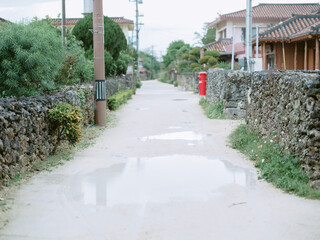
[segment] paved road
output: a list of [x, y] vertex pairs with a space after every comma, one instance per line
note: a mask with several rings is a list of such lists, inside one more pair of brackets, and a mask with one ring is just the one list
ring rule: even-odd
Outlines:
[[210, 120], [204, 116], [198, 104], [198, 97], [192, 93], [182, 91], [172, 86], [154, 81], [144, 82], [142, 87], [130, 102], [116, 113], [119, 120], [117, 127], [106, 130], [94, 146], [78, 154], [74, 160], [50, 173], [42, 173], [34, 177], [13, 195], [14, 203], [11, 211], [2, 214], [1, 219], [8, 219], [8, 223], [0, 229], [0, 240], [35, 240], [39, 239], [70, 240], [213, 240], [235, 239], [284, 240], [320, 240], [320, 202], [303, 199], [283, 193], [264, 182], [257, 180], [257, 173], [252, 164], [235, 151], [226, 147], [227, 136], [239, 123], [238, 121]]

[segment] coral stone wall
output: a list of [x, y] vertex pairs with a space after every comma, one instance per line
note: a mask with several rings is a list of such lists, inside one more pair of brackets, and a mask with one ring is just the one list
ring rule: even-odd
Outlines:
[[206, 98], [209, 103], [217, 105], [221, 101], [223, 101], [224, 111], [226, 118], [244, 118], [246, 113], [246, 107], [248, 96], [247, 98], [251, 74], [247, 72], [239, 71], [222, 71], [208, 71], [207, 75]]
[[191, 91], [198, 92], [198, 85], [199, 81], [197, 76], [199, 75], [196, 73], [184, 73], [182, 74], [178, 74], [177, 77], [177, 81], [179, 86], [182, 87], [183, 90], [187, 91]]
[[303, 167], [316, 188], [320, 188], [320, 77], [318, 73], [311, 73], [295, 72], [286, 72], [270, 73], [264, 72], [254, 73], [251, 80], [251, 89], [248, 102], [247, 115], [246, 120], [249, 126], [269, 137], [273, 137], [292, 153], [300, 158]]
[[[57, 137], [52, 133], [48, 119], [48, 110], [53, 107], [57, 102], [66, 102], [75, 105], [81, 105], [80, 100], [76, 91], [69, 91], [62, 93], [58, 93], [52, 96], [21, 98], [6, 98], [0, 100], [0, 187], [21, 172], [31, 167], [34, 162], [48, 157], [52, 152], [57, 142]], [[85, 122], [90, 122], [93, 115], [93, 109], [89, 107], [85, 111]], [[86, 99], [85, 95], [82, 96]]]
[[[47, 96], [22, 98], [6, 98], [0, 99], [0, 187], [5, 184], [19, 173], [24, 171], [32, 166], [34, 162], [44, 159], [51, 154], [57, 143], [57, 137], [52, 131], [48, 119], [48, 110], [54, 107], [57, 102], [66, 102], [80, 107], [83, 111], [83, 125], [94, 123], [93, 90], [92, 84], [84, 86], [75, 86], [67, 87], [61, 91], [52, 94]], [[106, 83], [107, 97], [111, 96], [117, 92], [122, 90], [135, 88], [135, 79], [127, 77], [107, 79]]]

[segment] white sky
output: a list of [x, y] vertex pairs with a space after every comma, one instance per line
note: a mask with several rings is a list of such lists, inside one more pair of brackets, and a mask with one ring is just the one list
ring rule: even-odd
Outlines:
[[[145, 16], [139, 20], [144, 23], [140, 33], [140, 49], [145, 50], [150, 49], [154, 46], [155, 55], [165, 54], [167, 48], [172, 41], [177, 40], [183, 40], [191, 45], [195, 43], [194, 36], [194, 32], [202, 32], [203, 23], [212, 21], [217, 17], [219, 13], [223, 14], [245, 9], [246, 7], [246, 0], [198, 0], [194, 1], [182, 0], [143, 0], [143, 4], [140, 5], [140, 13]], [[25, 19], [30, 19], [35, 16], [43, 18], [47, 15], [54, 18], [61, 12], [61, 0], [0, 0], [0, 17], [15, 22]], [[103, 0], [104, 10], [104, 14], [111, 17], [124, 17], [135, 21], [135, 3], [129, 2], [129, 0]], [[81, 17], [83, 10], [83, 0], [66, 0], [66, 13], [67, 17]], [[253, 0], [253, 7], [259, 3], [317, 3], [317, 0]]]

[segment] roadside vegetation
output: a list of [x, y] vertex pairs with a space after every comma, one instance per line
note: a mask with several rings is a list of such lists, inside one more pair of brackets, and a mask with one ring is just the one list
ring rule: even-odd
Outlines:
[[206, 115], [209, 119], [225, 119], [225, 116], [223, 112], [223, 101], [221, 101], [216, 105], [208, 103], [205, 97], [201, 97], [199, 101], [199, 104], [203, 109]]
[[135, 89], [127, 89], [129, 90], [122, 91], [115, 94], [107, 99], [107, 104], [109, 108], [109, 109], [113, 111], [118, 109], [121, 105], [125, 104], [129, 99], [131, 99], [133, 94], [135, 94]]
[[210, 70], [208, 69], [213, 68], [217, 68], [217, 67], [226, 69], [230, 69], [230, 65], [224, 62], [219, 60], [221, 54], [217, 51], [205, 51], [204, 56], [200, 59], [200, 53], [201, 47], [192, 47], [188, 44], [181, 40], [179, 40], [171, 43], [167, 49], [167, 54], [163, 56], [163, 69], [171, 71], [177, 71], [180, 73], [197, 72]]
[[302, 197], [313, 199], [320, 199], [320, 191], [315, 190], [310, 187], [310, 183], [305, 173], [302, 169], [299, 162], [299, 158], [291, 156], [289, 152], [283, 150], [283, 147], [279, 144], [275, 143], [272, 138], [264, 138], [258, 133], [248, 129], [247, 125], [241, 124], [230, 136], [230, 143], [231, 147], [238, 150], [249, 158], [255, 162], [255, 166], [260, 169], [260, 176], [277, 187], [289, 193], [292, 193]]

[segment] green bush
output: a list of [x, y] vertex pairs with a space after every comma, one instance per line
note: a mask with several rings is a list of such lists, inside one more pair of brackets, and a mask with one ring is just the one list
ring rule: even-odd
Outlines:
[[219, 58], [220, 57], [220, 53], [218, 51], [214, 50], [212, 51], [206, 51], [204, 52], [204, 56], [214, 57], [215, 58]]
[[201, 58], [200, 58], [198, 62], [200, 62], [198, 63], [202, 65], [203, 64], [207, 64], [210, 57], [209, 56], [205, 56]]
[[68, 140], [70, 144], [74, 144], [80, 141], [81, 137], [81, 127], [83, 118], [81, 109], [79, 107], [70, 105], [70, 104], [61, 102], [57, 104], [54, 108], [50, 109], [49, 112], [48, 117], [53, 129], [56, 133], [58, 137], [58, 141], [56, 146], [53, 152], [55, 152], [56, 148], [59, 144], [62, 139]]
[[50, 26], [48, 22], [44, 21], [34, 21], [28, 24], [4, 24], [0, 29], [0, 91], [2, 96], [28, 96], [41, 94], [48, 90], [53, 89], [55, 85], [54, 81], [59, 72], [62, 62], [65, 57], [65, 50], [62, 46], [61, 42], [61, 38], [57, 33], [55, 29]]
[[142, 84], [140, 79], [138, 79], [136, 83], [136, 88], [141, 88]]
[[227, 63], [223, 62], [219, 62], [213, 67], [216, 67], [226, 69], [231, 69], [231, 65]]
[[218, 62], [217, 58], [213, 57], [210, 57], [208, 61], [208, 64], [213, 65], [214, 65]]
[[247, 125], [241, 124], [230, 136], [230, 141], [231, 147], [237, 149], [251, 159], [255, 161], [255, 166], [261, 169], [261, 177], [272, 183], [277, 187], [291, 193], [298, 194], [296, 195], [314, 199], [320, 199], [320, 192], [311, 188], [305, 172], [303, 172], [299, 162], [299, 158], [293, 156], [288, 152], [283, 150], [283, 147], [278, 144], [271, 138], [264, 138], [257, 132], [248, 129]]
[[178, 81], [174, 82], [174, 87], [178, 87], [178, 82], [176, 82]]
[[117, 110], [121, 105], [125, 103], [130, 99], [131, 99], [132, 95], [134, 94], [135, 90], [131, 89], [123, 91], [122, 91], [115, 94], [107, 99], [107, 104], [109, 109], [112, 110]]

